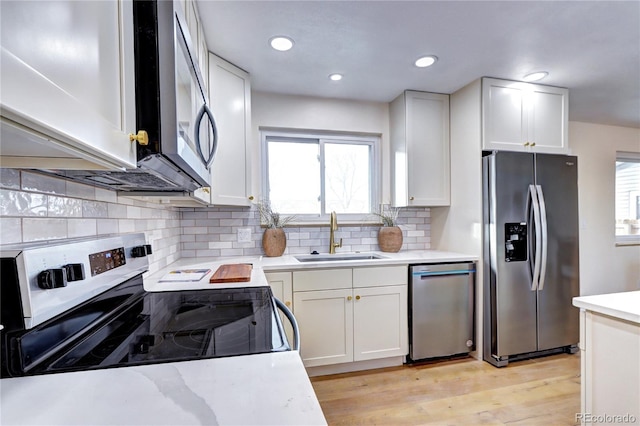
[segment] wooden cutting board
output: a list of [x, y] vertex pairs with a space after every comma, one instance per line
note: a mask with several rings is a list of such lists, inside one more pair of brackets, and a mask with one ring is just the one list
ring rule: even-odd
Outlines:
[[209, 283], [247, 282], [251, 279], [252, 264], [225, 264], [220, 266], [210, 278]]

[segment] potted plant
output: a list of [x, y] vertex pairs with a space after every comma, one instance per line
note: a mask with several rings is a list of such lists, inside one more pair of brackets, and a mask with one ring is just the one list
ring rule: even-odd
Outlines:
[[283, 216], [279, 213], [273, 210], [269, 201], [260, 201], [257, 205], [261, 220], [261, 225], [266, 227], [262, 240], [262, 245], [266, 256], [271, 257], [277, 257], [282, 255], [286, 248], [286, 236], [283, 227], [294, 219], [296, 216]]
[[403, 236], [402, 231], [398, 225], [397, 227], [397, 219], [400, 208], [388, 206], [382, 206], [379, 212], [373, 213], [382, 220], [382, 226], [379, 231], [378, 236], [378, 243], [381, 251], [386, 252], [397, 252], [401, 249], [403, 242]]

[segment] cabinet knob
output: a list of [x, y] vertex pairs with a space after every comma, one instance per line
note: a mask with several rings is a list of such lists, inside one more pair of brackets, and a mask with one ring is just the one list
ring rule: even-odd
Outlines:
[[537, 144], [534, 142], [533, 142], [529, 145], [532, 147], [533, 147]]
[[137, 141], [140, 145], [147, 146], [149, 143], [148, 133], [144, 130], [140, 130], [137, 134], [129, 134], [130, 143], [131, 142]]
[[357, 295], [356, 294], [356, 298], [355, 296], [356, 300], [360, 300], [361, 298], [361, 296]]
[[286, 301], [285, 304], [287, 307], [291, 307], [291, 303], [290, 301]]
[[252, 195], [247, 198], [251, 201], [255, 200], [254, 199], [254, 195], [253, 197]]
[[415, 199], [412, 195], [410, 198], [409, 196], [409, 200], [412, 201]]
[[210, 193], [210, 191], [209, 187], [204, 187], [203, 186], [202, 191], [206, 193]]
[[347, 296], [347, 300], [350, 301], [352, 300], [352, 296]]
[[530, 142], [525, 142], [524, 145], [526, 147], [530, 145]]

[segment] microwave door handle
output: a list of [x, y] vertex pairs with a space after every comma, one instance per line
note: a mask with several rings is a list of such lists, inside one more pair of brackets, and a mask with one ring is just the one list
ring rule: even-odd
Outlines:
[[[203, 104], [196, 118], [195, 133], [195, 138], [198, 154], [205, 165], [208, 169], [210, 167], [214, 159], [217, 148], [217, 128], [213, 114], [206, 104]], [[212, 130], [212, 147], [206, 158], [204, 155], [202, 149], [199, 130], [200, 128], [201, 122], [206, 114], [207, 118]]]
[[542, 291], [544, 287], [545, 281], [546, 268], [547, 260], [547, 251], [548, 247], [547, 244], [548, 240], [547, 219], [546, 207], [543, 193], [542, 189], [540, 185], [536, 185], [536, 190], [537, 190], [540, 214], [540, 219], [542, 239], [541, 250], [541, 263], [538, 288], [538, 291]]
[[[527, 202], [528, 207], [533, 214], [535, 234], [535, 240], [534, 244], [529, 243], [530, 248], [533, 246], [535, 251], [532, 276], [531, 291], [537, 291], [540, 273], [541, 259], [541, 226], [539, 202], [537, 195], [537, 191], [534, 185], [529, 185], [528, 194], [529, 198]], [[529, 218], [532, 216], [528, 213]], [[532, 240], [530, 236], [528, 240]], [[531, 257], [531, 252], [529, 256]]]

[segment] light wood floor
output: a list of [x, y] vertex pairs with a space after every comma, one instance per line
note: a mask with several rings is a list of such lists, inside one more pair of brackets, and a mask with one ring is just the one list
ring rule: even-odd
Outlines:
[[419, 425], [468, 425], [479, 424], [502, 425], [576, 425], [575, 416], [580, 410], [580, 355], [559, 354], [531, 360], [514, 362], [503, 368], [496, 368], [485, 362], [469, 358], [359, 372], [311, 378], [312, 384], [329, 425], [359, 424], [364, 425]]

